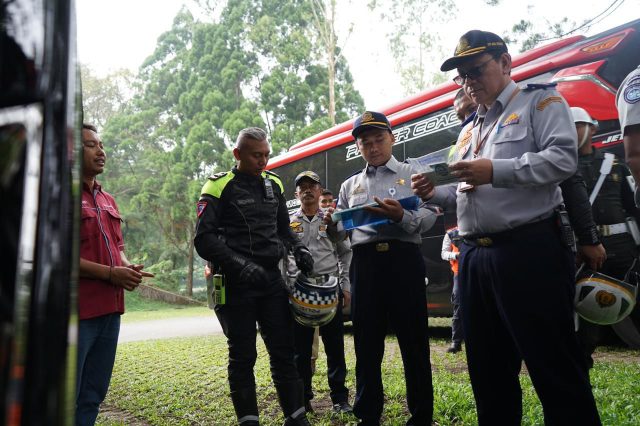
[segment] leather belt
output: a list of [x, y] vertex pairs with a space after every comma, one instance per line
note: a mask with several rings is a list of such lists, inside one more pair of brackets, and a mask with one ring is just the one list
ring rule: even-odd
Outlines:
[[603, 237], [605, 237], [619, 234], [628, 233], [628, 227], [626, 222], [614, 224], [604, 225], [598, 225], [597, 227]]
[[414, 249], [419, 248], [418, 244], [397, 240], [389, 240], [385, 241], [379, 241], [352, 246], [353, 251], [368, 250], [374, 251], [380, 253], [385, 253], [399, 250], [410, 249]]
[[463, 241], [469, 245], [479, 247], [491, 247], [506, 242], [519, 240], [535, 234], [537, 232], [542, 232], [556, 228], [555, 222], [555, 218], [551, 217], [540, 221], [522, 225], [513, 229], [497, 233], [483, 235], [469, 236], [463, 237]]

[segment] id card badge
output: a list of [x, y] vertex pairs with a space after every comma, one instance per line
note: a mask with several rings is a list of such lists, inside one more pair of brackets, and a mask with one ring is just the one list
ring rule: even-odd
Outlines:
[[469, 192], [474, 190], [475, 188], [475, 186], [470, 184], [468, 184], [465, 182], [459, 182], [458, 187], [459, 188], [457, 188], [459, 192]]

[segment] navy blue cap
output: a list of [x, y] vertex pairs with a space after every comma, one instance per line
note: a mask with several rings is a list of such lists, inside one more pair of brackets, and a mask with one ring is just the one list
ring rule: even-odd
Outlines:
[[494, 33], [477, 30], [471, 30], [463, 35], [459, 40], [453, 56], [445, 61], [441, 67], [441, 71], [448, 71], [458, 67], [463, 63], [470, 59], [487, 52], [508, 52], [507, 47], [503, 39]]
[[392, 131], [390, 123], [386, 116], [382, 113], [370, 111], [365, 111], [362, 115], [357, 118], [353, 124], [352, 136], [357, 139], [358, 135], [369, 128], [377, 128]]

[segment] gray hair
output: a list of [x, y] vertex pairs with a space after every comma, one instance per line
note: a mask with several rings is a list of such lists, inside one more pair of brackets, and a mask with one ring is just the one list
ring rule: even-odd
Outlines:
[[240, 131], [236, 140], [235, 148], [240, 149], [241, 143], [246, 139], [251, 139], [259, 141], [267, 141], [267, 133], [263, 129], [256, 127], [248, 127]]

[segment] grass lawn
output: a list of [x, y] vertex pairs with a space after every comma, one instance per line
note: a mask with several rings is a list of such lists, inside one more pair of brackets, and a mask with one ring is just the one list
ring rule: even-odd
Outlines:
[[204, 306], [193, 306], [169, 304], [165, 302], [148, 299], [140, 296], [138, 292], [134, 291], [132, 292], [125, 292], [125, 307], [126, 311], [122, 318], [122, 323], [127, 323], [140, 321], [164, 319], [177, 317], [194, 316], [209, 316], [213, 315], [211, 310]]
[[[97, 425], [236, 425], [227, 382], [227, 350], [225, 336], [216, 336], [135, 342], [119, 345], [115, 368], [109, 392]], [[603, 348], [596, 353], [596, 367], [591, 371], [595, 395], [604, 425], [640, 425], [640, 351]], [[453, 355], [445, 353], [447, 328], [437, 328], [441, 337], [431, 339], [431, 352], [435, 401], [434, 420], [440, 425], [473, 425], [477, 423], [473, 398], [463, 353]], [[384, 425], [403, 425], [407, 418], [404, 376], [400, 354], [395, 338], [390, 336], [387, 340], [383, 368], [385, 391]], [[262, 425], [281, 425], [283, 420], [269, 373], [268, 357], [263, 342], [259, 338], [259, 354], [255, 372]], [[316, 396], [312, 403], [317, 413], [308, 416], [313, 425], [353, 425], [357, 420], [352, 416], [337, 416], [330, 413], [329, 391], [326, 379], [326, 358], [321, 350], [313, 385]], [[527, 374], [521, 374], [524, 403], [523, 425], [543, 425], [542, 410]], [[348, 370], [347, 387], [351, 390], [353, 399], [355, 359], [352, 336], [348, 333], [345, 340]]]

